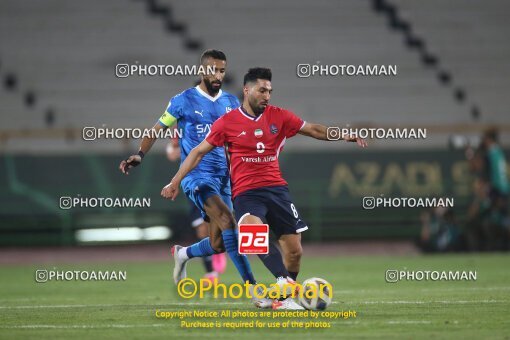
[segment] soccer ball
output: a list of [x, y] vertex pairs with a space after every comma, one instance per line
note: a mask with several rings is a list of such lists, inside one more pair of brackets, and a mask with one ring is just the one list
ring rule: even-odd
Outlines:
[[302, 284], [302, 289], [299, 293], [299, 301], [301, 305], [305, 308], [309, 310], [324, 310], [331, 304], [332, 300], [333, 293], [331, 284], [325, 280], [321, 278], [311, 278], [306, 280]]

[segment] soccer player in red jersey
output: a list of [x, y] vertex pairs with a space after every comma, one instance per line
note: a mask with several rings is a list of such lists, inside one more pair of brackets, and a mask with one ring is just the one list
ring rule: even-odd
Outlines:
[[[327, 126], [306, 122], [290, 111], [269, 105], [272, 90], [271, 81], [271, 70], [266, 68], [251, 68], [245, 76], [243, 91], [244, 97], [242, 106], [225, 114], [214, 123], [208, 136], [195, 148], [190, 153], [168, 185], [164, 187], [161, 193], [163, 197], [174, 200], [178, 193], [181, 180], [199, 163], [203, 156], [218, 146], [224, 146], [229, 164], [235, 213], [238, 223], [261, 224], [267, 221], [271, 229], [277, 237], [283, 252], [285, 265], [292, 279], [296, 279], [299, 272], [302, 252], [300, 233], [309, 228], [301, 218], [295, 206], [292, 202], [286, 182], [282, 177], [278, 160], [279, 155], [287, 139], [299, 134], [326, 141], [328, 140]], [[343, 135], [343, 141], [355, 142], [362, 147], [368, 146], [364, 139]]]

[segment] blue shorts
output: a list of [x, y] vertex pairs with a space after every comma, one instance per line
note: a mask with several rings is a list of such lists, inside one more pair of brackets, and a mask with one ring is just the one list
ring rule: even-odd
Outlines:
[[216, 195], [220, 197], [230, 210], [232, 210], [231, 189], [229, 176], [196, 178], [189, 178], [189, 176], [182, 179], [181, 186], [183, 191], [189, 199], [199, 209], [201, 214], [205, 221], [209, 221], [204, 208], [205, 203], [208, 198]]
[[247, 214], [253, 215], [258, 217], [268, 224], [270, 228], [278, 238], [283, 235], [300, 233], [308, 229], [307, 223], [301, 219], [295, 206], [292, 202], [289, 191], [287, 186], [275, 186], [273, 187], [265, 187], [246, 191], [238, 195], [234, 200], [234, 207], [236, 218], [238, 222]]

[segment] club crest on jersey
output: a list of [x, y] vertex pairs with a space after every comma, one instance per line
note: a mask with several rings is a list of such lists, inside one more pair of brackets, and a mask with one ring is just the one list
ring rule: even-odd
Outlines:
[[276, 134], [278, 131], [278, 129], [276, 125], [275, 124], [271, 124], [270, 127], [270, 131], [272, 134]]
[[263, 135], [263, 131], [260, 129], [256, 129], [254, 132], [255, 137], [257, 138], [261, 138]]

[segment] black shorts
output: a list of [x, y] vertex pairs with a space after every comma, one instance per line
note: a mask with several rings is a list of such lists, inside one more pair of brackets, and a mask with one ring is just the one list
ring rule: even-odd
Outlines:
[[295, 206], [292, 202], [287, 186], [275, 186], [273, 187], [265, 187], [246, 191], [235, 197], [233, 204], [236, 218], [238, 222], [247, 214], [253, 215], [258, 217], [268, 224], [270, 228], [279, 239], [281, 235], [290, 234], [295, 234], [300, 233], [308, 229], [307, 224], [301, 219]]

